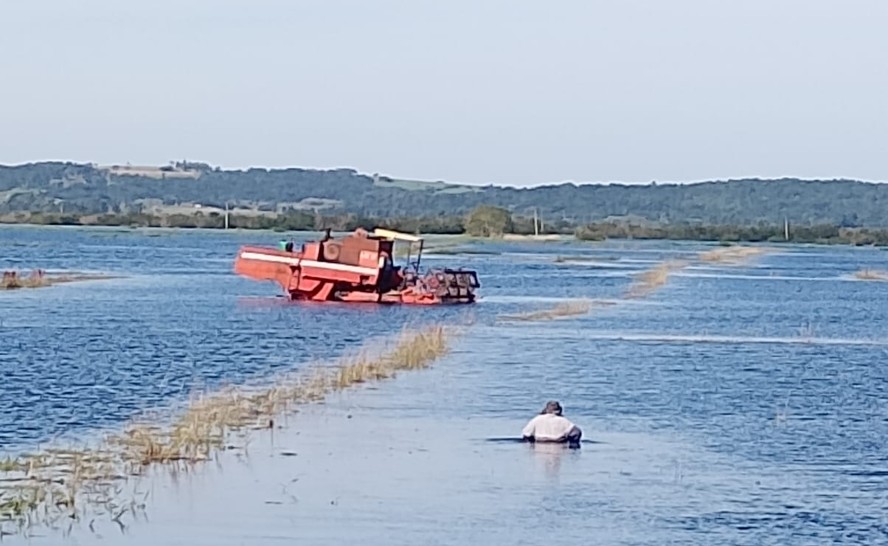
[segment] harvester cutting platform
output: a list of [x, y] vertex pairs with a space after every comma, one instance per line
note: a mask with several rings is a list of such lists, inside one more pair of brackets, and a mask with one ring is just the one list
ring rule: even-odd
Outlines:
[[[292, 243], [286, 243], [282, 249], [251, 246], [244, 246], [239, 251], [234, 264], [235, 273], [256, 280], [277, 282], [292, 300], [419, 304], [445, 304], [474, 303], [476, 290], [480, 285], [475, 271], [449, 268], [431, 269], [421, 274], [419, 269], [424, 242], [421, 237], [384, 229], [376, 229], [371, 233], [361, 228], [342, 238], [331, 238], [328, 231], [324, 240], [307, 242], [297, 251]], [[397, 239], [409, 243], [406, 263], [404, 267], [394, 265], [394, 243]], [[419, 245], [415, 261], [410, 261], [415, 245]]]

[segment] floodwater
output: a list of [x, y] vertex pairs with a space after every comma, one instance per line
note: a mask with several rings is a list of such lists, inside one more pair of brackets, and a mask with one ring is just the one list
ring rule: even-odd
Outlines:
[[[480, 271], [483, 299], [471, 308], [426, 309], [290, 305], [275, 297], [276, 287], [233, 277], [230, 260], [242, 242], [275, 244], [279, 234], [246, 233], [0, 228], [0, 266], [112, 272], [125, 278], [0, 294], [0, 453], [21, 451], [59, 436], [75, 438], [119, 425], [138, 411], [181, 403], [193, 389], [250, 381], [336, 355], [411, 324], [433, 322], [470, 323], [449, 354], [429, 370], [410, 372], [345, 393], [289, 417], [286, 428], [256, 434], [245, 456], [230, 453], [186, 476], [159, 475], [140, 486], [148, 492], [147, 521], [129, 520], [123, 534], [112, 522], [97, 522], [93, 531], [81, 529], [66, 539], [76, 544], [415, 544], [528, 544], [550, 539], [569, 544], [868, 544], [888, 542], [888, 369], [886, 361], [888, 284], [854, 280], [853, 273], [866, 267], [888, 269], [888, 254], [878, 250], [792, 246], [735, 267], [699, 263], [674, 274], [665, 286], [641, 300], [621, 300], [632, 274], [670, 258], [692, 257], [706, 245], [653, 242], [473, 244], [486, 252], [427, 257], [427, 261], [470, 266]], [[558, 398], [591, 442], [576, 450], [508, 442], [549, 398]], [[582, 316], [543, 322], [504, 322], [497, 316], [544, 307], [576, 296], [616, 301]], [[60, 538], [50, 532], [32, 543], [58, 544]]]

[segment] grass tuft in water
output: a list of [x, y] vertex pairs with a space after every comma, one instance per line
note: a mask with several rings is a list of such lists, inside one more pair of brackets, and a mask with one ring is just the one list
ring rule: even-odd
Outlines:
[[47, 274], [40, 269], [31, 271], [27, 276], [16, 271], [4, 271], [0, 280], [0, 290], [10, 290], [47, 287], [58, 284], [66, 283], [79, 282], [91, 280], [99, 280], [113, 278], [109, 276], [80, 274], [54, 275]]
[[532, 321], [553, 320], [572, 317], [586, 314], [594, 307], [601, 307], [614, 305], [614, 302], [609, 302], [594, 300], [573, 300], [560, 303], [551, 308], [535, 310], [513, 314], [498, 317], [503, 320], [520, 321]]
[[4, 271], [0, 283], [0, 289], [10, 290], [24, 288], [36, 288], [45, 286], [49, 286], [50, 282], [42, 271], [37, 270], [30, 272], [30, 275], [25, 276], [16, 271]]
[[729, 265], [739, 265], [746, 262], [751, 258], [765, 254], [772, 251], [770, 248], [762, 247], [755, 247], [733, 246], [734, 245], [701, 252], [698, 256], [701, 261], [712, 263], [721, 263]]
[[629, 287], [624, 296], [631, 299], [646, 296], [650, 294], [667, 283], [671, 273], [678, 271], [687, 266], [687, 262], [678, 260], [670, 260], [661, 263], [654, 267], [637, 275], [634, 281]]
[[18, 459], [14, 459], [10, 457], [6, 457], [6, 458], [0, 461], [0, 472], [6, 473], [24, 469], [25, 468], [22, 462], [21, 463]]
[[869, 268], [855, 272], [854, 277], [860, 280], [875, 281], [888, 281], [888, 271], [871, 269], [867, 269]]

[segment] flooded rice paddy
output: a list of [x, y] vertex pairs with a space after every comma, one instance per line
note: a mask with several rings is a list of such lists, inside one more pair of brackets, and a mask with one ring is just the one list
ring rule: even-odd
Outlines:
[[[31, 537], [4, 536], [11, 543], [57, 544], [64, 539], [79, 544], [272, 544], [283, 542], [393, 544], [522, 544], [554, 539], [571, 544], [796, 544], [883, 543], [888, 541], [888, 386], [887, 283], [857, 280], [857, 270], [888, 268], [888, 254], [872, 249], [784, 246], [736, 265], [696, 260], [713, 245], [630, 241], [599, 243], [467, 242], [468, 254], [427, 255], [424, 262], [463, 265], [479, 270], [482, 299], [474, 307], [425, 309], [289, 304], [276, 297], [277, 287], [234, 277], [230, 264], [240, 243], [276, 243], [279, 234], [253, 233], [0, 227], [0, 268], [28, 268], [114, 274], [120, 278], [0, 294], [0, 458], [120, 427], [139, 412], [182, 405], [195, 391], [248, 382], [334, 358], [375, 338], [393, 335], [412, 325], [434, 323], [468, 324], [449, 353], [432, 367], [342, 393], [288, 417], [283, 428], [256, 433], [246, 452], [228, 453], [183, 475], [160, 472], [138, 486], [147, 498], [143, 517], [70, 523], [71, 529], [33, 529]], [[558, 398], [591, 442], [579, 450], [550, 449], [506, 442], [550, 398]], [[623, 298], [635, 275], [677, 258], [689, 261], [655, 290], [639, 298]], [[583, 313], [545, 320], [509, 320], [509, 316], [543, 310], [577, 299], [604, 302]]]

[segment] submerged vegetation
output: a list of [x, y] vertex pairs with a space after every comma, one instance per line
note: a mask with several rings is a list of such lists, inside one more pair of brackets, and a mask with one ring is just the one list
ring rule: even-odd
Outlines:
[[131, 478], [154, 466], [176, 469], [211, 460], [219, 450], [243, 448], [231, 443], [238, 433], [242, 439], [250, 430], [275, 427], [276, 419], [300, 404], [321, 400], [328, 394], [370, 381], [392, 377], [400, 371], [425, 368], [448, 351], [452, 330], [434, 325], [415, 331], [404, 331], [390, 349], [368, 347], [331, 365], [319, 365], [290, 377], [282, 377], [266, 386], [232, 388], [193, 399], [180, 414], [165, 425], [154, 421], [130, 424], [122, 433], [109, 435], [98, 447], [85, 449], [52, 449], [0, 460], [0, 534], [9, 534], [13, 528], [26, 534], [33, 526], [67, 524], [88, 519], [91, 529], [96, 518], [102, 517], [122, 527], [124, 514], [136, 514], [145, 508], [145, 498], [135, 492], [125, 493], [124, 485]]
[[393, 377], [398, 371], [424, 368], [447, 351], [447, 333], [443, 327], [435, 326], [416, 332], [404, 332], [391, 352], [375, 356], [366, 350], [355, 356], [343, 358], [336, 366], [320, 366], [291, 378], [281, 377], [271, 386], [255, 389], [231, 388], [193, 400], [176, 422], [166, 428], [149, 425], [136, 424], [126, 429], [122, 435], [111, 439], [114, 444], [123, 447], [124, 460], [141, 465], [179, 461], [197, 462], [208, 460], [214, 451], [225, 446], [231, 432], [252, 428], [273, 428], [275, 417], [289, 410], [295, 405], [320, 400], [329, 392], [345, 389], [359, 383]]
[[[693, 263], [688, 259], [673, 259], [662, 261], [651, 268], [633, 275], [633, 280], [622, 295], [626, 299], [635, 299], [645, 297], [667, 284], [671, 274], [684, 269]], [[501, 316], [501, 319], [515, 321], [537, 321], [573, 317], [586, 314], [594, 307], [602, 307], [616, 304], [616, 302], [597, 300], [571, 300], [554, 305], [554, 307]], [[752, 258], [772, 251], [772, 248], [758, 247], [750, 247], [730, 245], [699, 253], [696, 258], [703, 262], [712, 262], [727, 265], [739, 265]], [[555, 258], [555, 263], [563, 263], [567, 261], [585, 261], [607, 259], [582, 256], [565, 257], [560, 255]], [[888, 280], [887, 272], [885, 279]]]
[[[667, 283], [671, 274], [682, 270], [691, 265], [690, 260], [667, 260], [637, 275], [634, 282], [630, 285], [625, 294], [626, 298], [636, 298], [646, 296], [663, 286]], [[771, 251], [771, 249], [762, 247], [748, 247], [731, 245], [699, 253], [697, 257], [700, 261], [720, 263], [726, 265], [739, 265], [754, 257], [762, 255]]]
[[720, 263], [728, 265], [738, 265], [747, 261], [748, 259], [768, 253], [772, 249], [764, 247], [752, 247], [734, 246], [723, 247], [699, 253], [699, 259], [705, 262]]
[[687, 266], [689, 262], [678, 260], [669, 260], [661, 263], [648, 270], [642, 272], [636, 276], [634, 281], [628, 288], [624, 294], [626, 298], [632, 299], [646, 296], [653, 292], [667, 283], [670, 274]]
[[882, 270], [865, 269], [855, 272], [854, 277], [860, 280], [888, 282], [888, 271]]
[[36, 269], [26, 275], [16, 271], [4, 271], [0, 283], [0, 290], [12, 290], [30, 288], [38, 288], [51, 286], [57, 284], [107, 279], [114, 278], [110, 276], [89, 274], [78, 274], [74, 273], [66, 274], [49, 274], [42, 270]]
[[36, 288], [46, 286], [50, 284], [44, 273], [40, 270], [34, 270], [27, 276], [20, 274], [16, 271], [4, 271], [0, 283], [0, 289], [5, 289], [10, 290], [22, 288]]
[[615, 304], [612, 302], [581, 300], [574, 300], [559, 303], [552, 308], [535, 310], [508, 315], [504, 315], [499, 318], [504, 320], [521, 321], [528, 321], [551, 320], [586, 314], [594, 307], [611, 305]]
[[617, 261], [619, 258], [612, 256], [595, 256], [575, 254], [573, 255], [558, 255], [552, 260], [556, 263], [583, 262], [610, 262]]

